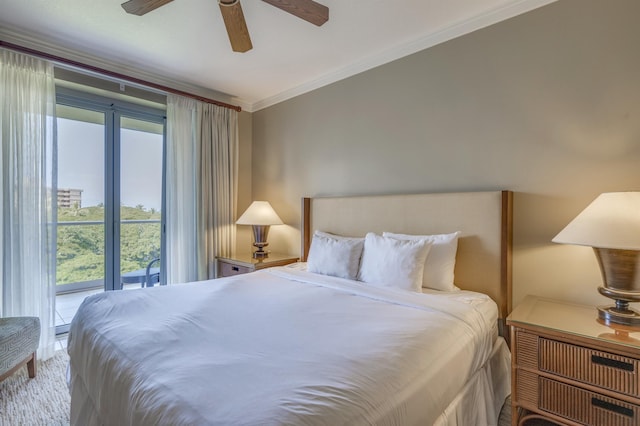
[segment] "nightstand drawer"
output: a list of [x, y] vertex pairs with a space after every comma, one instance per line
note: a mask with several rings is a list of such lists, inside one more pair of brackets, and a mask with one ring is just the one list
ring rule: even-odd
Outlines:
[[640, 379], [638, 373], [639, 361], [635, 359], [543, 338], [541, 337], [538, 343], [538, 369], [542, 371], [617, 392], [636, 397], [640, 396], [638, 390]]
[[219, 262], [219, 266], [218, 277], [226, 277], [235, 275], [248, 273], [253, 271], [253, 269], [239, 265], [235, 265], [223, 262]]
[[636, 405], [605, 396], [546, 378], [539, 377], [539, 408], [549, 413], [587, 425], [632, 426], [638, 425], [640, 420], [640, 407]]
[[541, 371], [628, 395], [635, 397], [640, 397], [640, 377], [638, 373], [640, 363], [638, 359], [626, 357], [553, 340], [518, 330], [516, 334], [516, 357], [519, 366]]

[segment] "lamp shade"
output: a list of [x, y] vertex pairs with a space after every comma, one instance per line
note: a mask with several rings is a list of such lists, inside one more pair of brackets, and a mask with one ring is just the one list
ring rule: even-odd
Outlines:
[[244, 213], [240, 217], [236, 222], [236, 224], [243, 225], [258, 225], [262, 226], [279, 225], [283, 224], [282, 220], [281, 220], [268, 201], [254, 201]]
[[553, 238], [552, 242], [590, 246], [601, 248], [632, 250], [640, 250], [640, 192], [616, 192], [601, 194], [577, 216], [557, 235]]

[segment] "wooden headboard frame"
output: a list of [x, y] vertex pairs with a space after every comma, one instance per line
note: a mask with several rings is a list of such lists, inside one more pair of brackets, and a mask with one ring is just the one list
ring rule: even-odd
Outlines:
[[487, 192], [443, 193], [426, 194], [302, 198], [302, 242], [301, 259], [306, 262], [313, 232], [318, 230], [351, 236], [363, 236], [368, 232], [381, 233], [385, 231], [410, 234], [435, 234], [461, 231], [456, 261], [455, 282], [459, 288], [487, 293], [498, 304], [501, 332], [504, 336], [504, 322], [512, 307], [512, 191], [494, 191]]

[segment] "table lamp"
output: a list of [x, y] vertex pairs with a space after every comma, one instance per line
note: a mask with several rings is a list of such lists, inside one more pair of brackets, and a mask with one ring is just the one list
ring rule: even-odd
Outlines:
[[604, 285], [597, 289], [603, 295], [615, 300], [615, 306], [598, 307], [599, 318], [605, 322], [635, 326], [640, 325], [640, 313], [628, 307], [630, 302], [640, 302], [640, 192], [617, 192], [601, 194], [558, 234], [552, 241], [558, 243], [583, 245], [593, 247], [602, 275]]
[[258, 249], [252, 253], [254, 259], [268, 258], [268, 252], [264, 251], [264, 247], [268, 246], [267, 239], [269, 230], [271, 225], [281, 225], [283, 223], [268, 201], [254, 201], [244, 213], [240, 217], [235, 223], [239, 225], [252, 225], [254, 240], [253, 245]]

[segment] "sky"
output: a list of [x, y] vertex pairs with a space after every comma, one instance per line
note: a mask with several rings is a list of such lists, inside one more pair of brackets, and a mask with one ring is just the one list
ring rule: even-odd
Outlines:
[[[57, 123], [58, 129], [58, 188], [82, 189], [82, 207], [94, 206], [105, 202], [104, 188], [105, 154], [104, 125], [60, 118]], [[121, 205], [133, 207], [141, 204], [147, 209], [153, 208], [157, 210], [161, 210], [162, 156], [162, 135], [127, 129], [121, 129]]]

